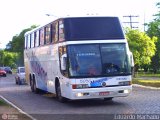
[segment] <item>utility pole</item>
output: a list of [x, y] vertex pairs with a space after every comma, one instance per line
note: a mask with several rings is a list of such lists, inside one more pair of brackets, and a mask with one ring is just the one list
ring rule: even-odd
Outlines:
[[137, 24], [140, 22], [135, 21], [134, 22], [132, 18], [138, 17], [140, 16], [127, 15], [129, 16], [122, 16], [125, 17], [129, 18], [129, 22], [124, 22], [122, 23], [127, 23], [128, 24], [129, 23], [130, 24], [130, 28], [133, 29], [134, 28], [138, 28], [138, 26], [132, 25], [136, 23]]

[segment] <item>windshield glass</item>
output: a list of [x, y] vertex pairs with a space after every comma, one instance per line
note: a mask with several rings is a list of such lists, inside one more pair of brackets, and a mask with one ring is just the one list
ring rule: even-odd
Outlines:
[[25, 72], [25, 68], [20, 68], [20, 73], [24, 73]]
[[126, 52], [126, 45], [124, 44], [93, 44], [91, 45], [72, 45], [68, 46], [69, 65], [69, 72], [71, 77], [77, 77], [104, 76], [125, 75], [131, 73], [130, 66], [128, 60], [128, 58]]

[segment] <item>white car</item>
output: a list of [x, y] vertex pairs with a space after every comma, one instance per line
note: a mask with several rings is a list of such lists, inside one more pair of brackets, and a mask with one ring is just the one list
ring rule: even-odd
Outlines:
[[23, 67], [18, 67], [17, 70], [15, 77], [16, 84], [21, 85], [22, 84], [26, 84], [25, 73], [25, 68]]

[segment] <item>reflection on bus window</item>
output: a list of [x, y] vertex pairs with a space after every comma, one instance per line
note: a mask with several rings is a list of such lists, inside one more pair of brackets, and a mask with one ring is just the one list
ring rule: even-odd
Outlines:
[[75, 76], [79, 77], [86, 76], [99, 76], [97, 75], [106, 76], [104, 75], [108, 76], [121, 75], [130, 74], [131, 71], [129, 65], [130, 64], [126, 53], [126, 45], [124, 44], [96, 44], [92, 45], [71, 45], [68, 47], [69, 59], [69, 70], [70, 76]]
[[71, 76], [87, 76], [96, 75], [100, 75], [102, 69], [101, 66], [101, 61], [100, 57], [99, 46], [97, 45], [75, 45], [77, 46], [72, 45], [74, 46], [69, 46], [69, 55], [70, 67], [69, 69]]

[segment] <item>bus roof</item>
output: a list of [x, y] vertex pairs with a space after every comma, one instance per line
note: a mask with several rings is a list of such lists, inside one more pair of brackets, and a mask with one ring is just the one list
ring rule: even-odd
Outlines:
[[91, 18], [114, 18], [118, 19], [118, 17], [104, 16], [94, 16], [96, 17], [90, 16], [86, 16], [88, 17], [68, 17], [58, 18], [54, 20], [50, 20], [52, 21], [46, 23], [46, 24], [41, 25], [31, 30], [26, 32], [25, 35], [28, 34], [29, 34], [39, 29], [44, 27], [49, 24], [55, 21], [57, 21], [65, 19], [78, 19]]
[[[49, 22], [46, 24], [38, 27], [32, 30], [25, 33], [25, 35], [29, 34], [41, 28], [45, 27], [45, 26], [57, 21], [63, 20], [65, 28], [64, 28], [66, 40], [86, 40], [87, 38], [94, 39], [123, 39], [124, 37], [123, 31], [120, 23], [118, 17], [113, 17], [104, 16], [100, 17], [71, 17], [59, 18], [53, 21]], [[97, 33], [98, 31], [98, 35]]]

